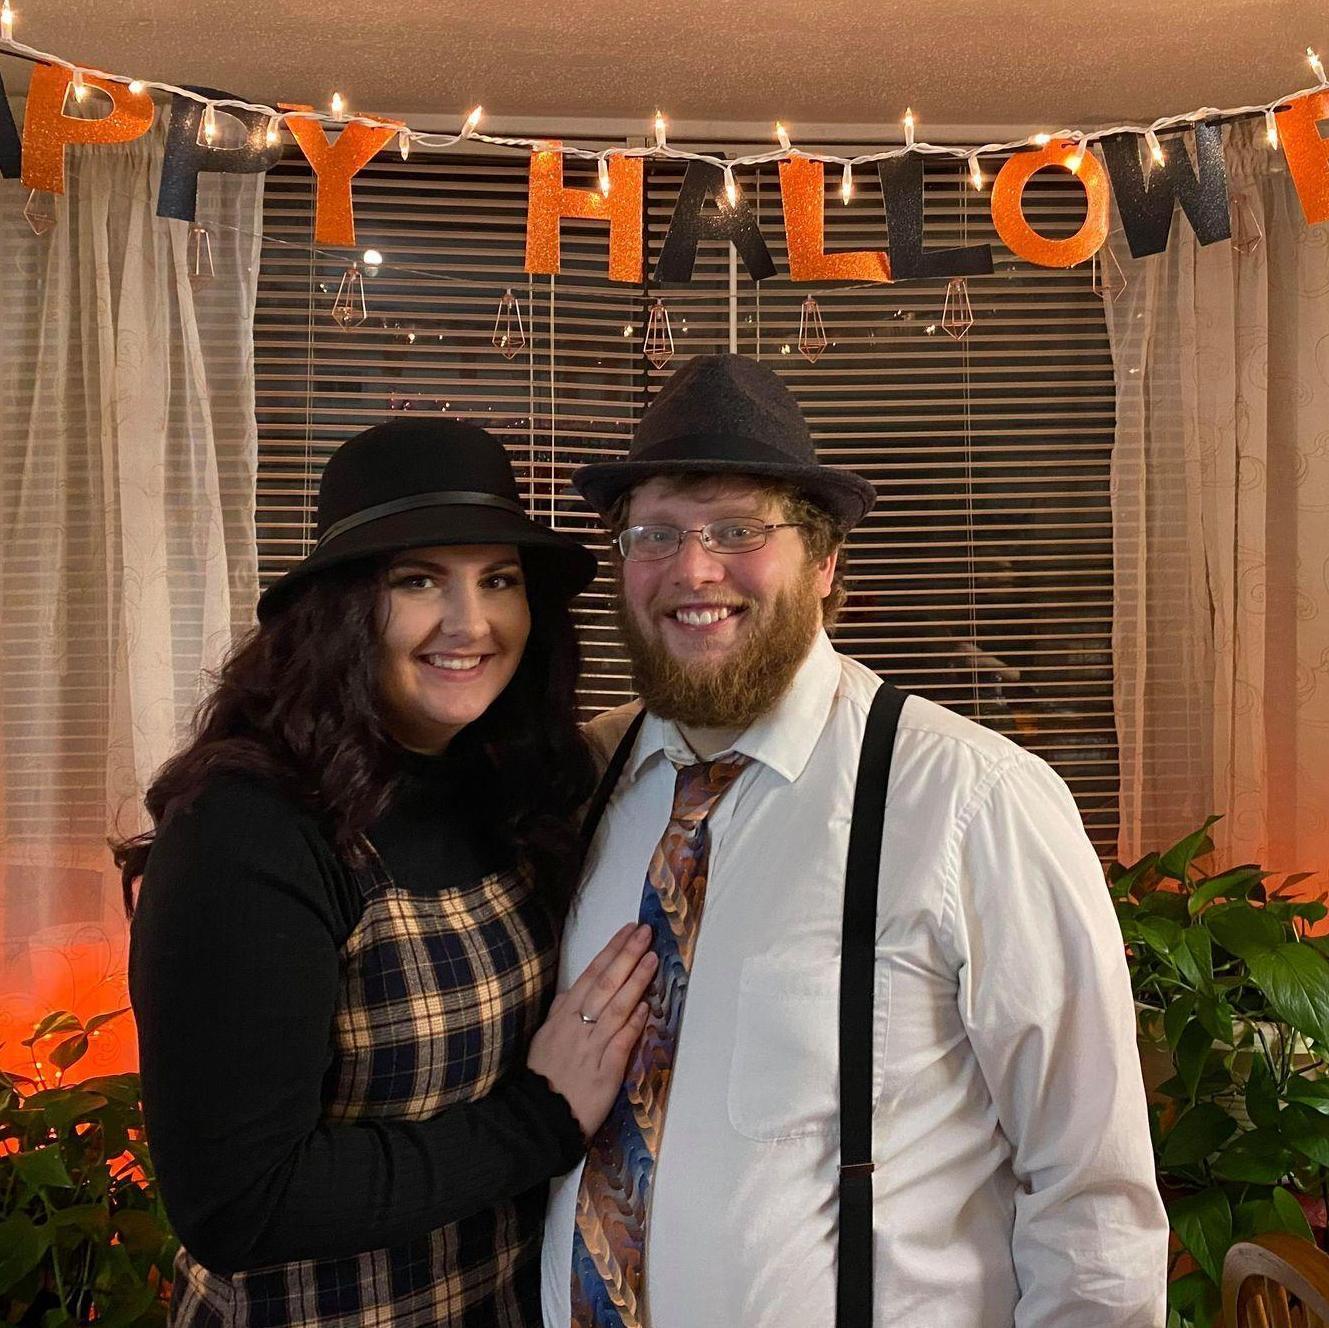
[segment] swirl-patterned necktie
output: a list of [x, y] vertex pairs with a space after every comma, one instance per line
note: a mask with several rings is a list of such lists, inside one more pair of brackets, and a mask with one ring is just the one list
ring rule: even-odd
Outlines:
[[738, 755], [678, 769], [671, 819], [648, 865], [638, 919], [650, 925], [659, 962], [650, 990], [647, 1023], [614, 1106], [590, 1145], [578, 1190], [573, 1247], [571, 1300], [573, 1328], [643, 1328], [642, 1299], [647, 1212], [694, 950], [705, 900], [708, 872], [710, 811], [751, 759]]

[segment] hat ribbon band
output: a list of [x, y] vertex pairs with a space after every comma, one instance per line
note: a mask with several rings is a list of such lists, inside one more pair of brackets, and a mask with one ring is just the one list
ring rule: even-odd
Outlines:
[[450, 490], [414, 494], [403, 498], [365, 508], [335, 523], [322, 533], [315, 547], [320, 548], [336, 538], [359, 526], [404, 512], [418, 509], [451, 506], [480, 506], [497, 508], [525, 518], [527, 513], [519, 504], [489, 493]]

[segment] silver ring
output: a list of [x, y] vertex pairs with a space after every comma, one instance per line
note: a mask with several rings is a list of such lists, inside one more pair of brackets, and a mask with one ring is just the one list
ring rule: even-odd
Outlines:
[[582, 1011], [579, 1011], [579, 1017], [582, 1022], [587, 1025], [594, 1025], [598, 1022], [598, 1018], [589, 1016]]

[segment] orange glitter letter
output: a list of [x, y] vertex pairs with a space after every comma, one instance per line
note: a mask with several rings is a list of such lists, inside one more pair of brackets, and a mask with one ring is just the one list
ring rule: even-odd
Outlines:
[[779, 162], [780, 186], [787, 241], [790, 280], [795, 282], [842, 281], [867, 282], [891, 282], [892, 276], [889, 258], [884, 251], [852, 251], [828, 254], [824, 251], [824, 163], [796, 156]]
[[1091, 153], [1083, 152], [1079, 166], [1073, 172], [1084, 186], [1087, 194], [1087, 215], [1079, 231], [1073, 236], [1063, 239], [1048, 238], [1035, 231], [1027, 222], [1022, 211], [1022, 197], [1025, 186], [1035, 173], [1047, 167], [1061, 167], [1070, 171], [1069, 161], [1076, 155], [1077, 145], [1068, 139], [1049, 143], [1040, 150], [1014, 154], [1000, 170], [993, 184], [991, 210], [996, 230], [1011, 252], [1040, 266], [1053, 267], [1070, 267], [1090, 257], [1103, 245], [1108, 233], [1109, 182], [1103, 167]]
[[[316, 174], [317, 180], [315, 224], [315, 243], [335, 247], [350, 247], [356, 245], [351, 190], [351, 180], [375, 154], [399, 131], [400, 122], [385, 121], [375, 125], [349, 121], [334, 142], [329, 141], [320, 122], [302, 117], [287, 117], [286, 124]], [[309, 111], [311, 106], [279, 103], [281, 110]]]
[[102, 118], [88, 119], [64, 115], [66, 97], [74, 72], [65, 66], [36, 64], [31, 75], [23, 132], [22, 182], [27, 187], [53, 193], [64, 193], [64, 148], [70, 144], [107, 144], [131, 141], [145, 134], [152, 124], [155, 106], [147, 92], [133, 92], [124, 84], [85, 74], [83, 84], [104, 91], [112, 100], [112, 110]]
[[642, 209], [643, 205], [643, 164], [641, 158], [614, 153], [607, 157], [610, 187], [607, 197], [599, 190], [563, 186], [563, 155], [556, 142], [532, 152], [530, 164], [525, 270], [534, 274], [554, 274], [560, 270], [560, 221], [565, 217], [608, 220], [610, 228], [609, 277], [612, 281], [640, 283], [643, 269]]
[[1296, 99], [1285, 108], [1276, 111], [1276, 122], [1285, 157], [1307, 222], [1313, 224], [1329, 221], [1329, 142], [1319, 134], [1319, 121], [1329, 119], [1329, 92], [1317, 91]]

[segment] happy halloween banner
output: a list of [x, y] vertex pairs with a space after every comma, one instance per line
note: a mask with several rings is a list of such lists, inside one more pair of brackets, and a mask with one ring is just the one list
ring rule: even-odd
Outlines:
[[[974, 187], [982, 188], [981, 155], [1008, 154], [991, 183], [990, 204], [994, 229], [1013, 254], [1039, 266], [1066, 268], [1090, 258], [1108, 238], [1110, 194], [1115, 200], [1130, 252], [1138, 258], [1164, 250], [1178, 204], [1201, 245], [1231, 238], [1228, 182], [1222, 148], [1222, 121], [1262, 111], [1271, 149], [1280, 146], [1308, 223], [1329, 221], [1329, 145], [1319, 128], [1329, 117], [1329, 87], [1317, 56], [1307, 50], [1320, 85], [1263, 107], [1193, 112], [1142, 128], [1036, 135], [1016, 143], [966, 149], [913, 142], [913, 114], [906, 116], [906, 146], [851, 159], [799, 151], [779, 124], [780, 150], [732, 159], [676, 149], [667, 143], [663, 118], [656, 114], [654, 146], [592, 150], [551, 140], [500, 138], [476, 133], [478, 108], [455, 135], [429, 134], [385, 117], [318, 113], [305, 104], [256, 105], [214, 90], [142, 82], [79, 67], [20, 45], [5, 33], [0, 49], [35, 62], [20, 133], [0, 81], [0, 173], [38, 191], [64, 192], [66, 147], [127, 142], [146, 134], [159, 110], [149, 90], [169, 94], [168, 128], [156, 214], [195, 223], [198, 176], [204, 172], [265, 172], [283, 156], [282, 128], [292, 136], [316, 175], [315, 245], [337, 248], [356, 245], [352, 181], [371, 159], [396, 139], [404, 159], [412, 142], [445, 147], [466, 138], [530, 150], [525, 270], [538, 275], [559, 272], [561, 221], [581, 217], [607, 223], [609, 279], [637, 285], [643, 281], [643, 181], [646, 156], [687, 160], [686, 171], [653, 274], [656, 283], [688, 283], [701, 242], [731, 243], [754, 282], [776, 274], [777, 266], [734, 174], [738, 168], [776, 161], [791, 282], [884, 283], [906, 278], [947, 278], [992, 272], [991, 246], [923, 247], [923, 157], [930, 153], [968, 159]], [[826, 165], [841, 166], [840, 197], [850, 200], [853, 165], [875, 167], [882, 189], [889, 249], [828, 252], [825, 247]], [[1085, 189], [1087, 214], [1075, 235], [1051, 239], [1031, 227], [1023, 212], [1023, 191], [1035, 174], [1050, 167], [1071, 172]], [[567, 157], [596, 159], [599, 187], [572, 187], [563, 180]], [[106, 94], [111, 109], [97, 119], [67, 112], [71, 95], [81, 108], [89, 87]], [[227, 118], [239, 123], [234, 137], [218, 130]], [[1192, 135], [1194, 161], [1183, 140]]]

